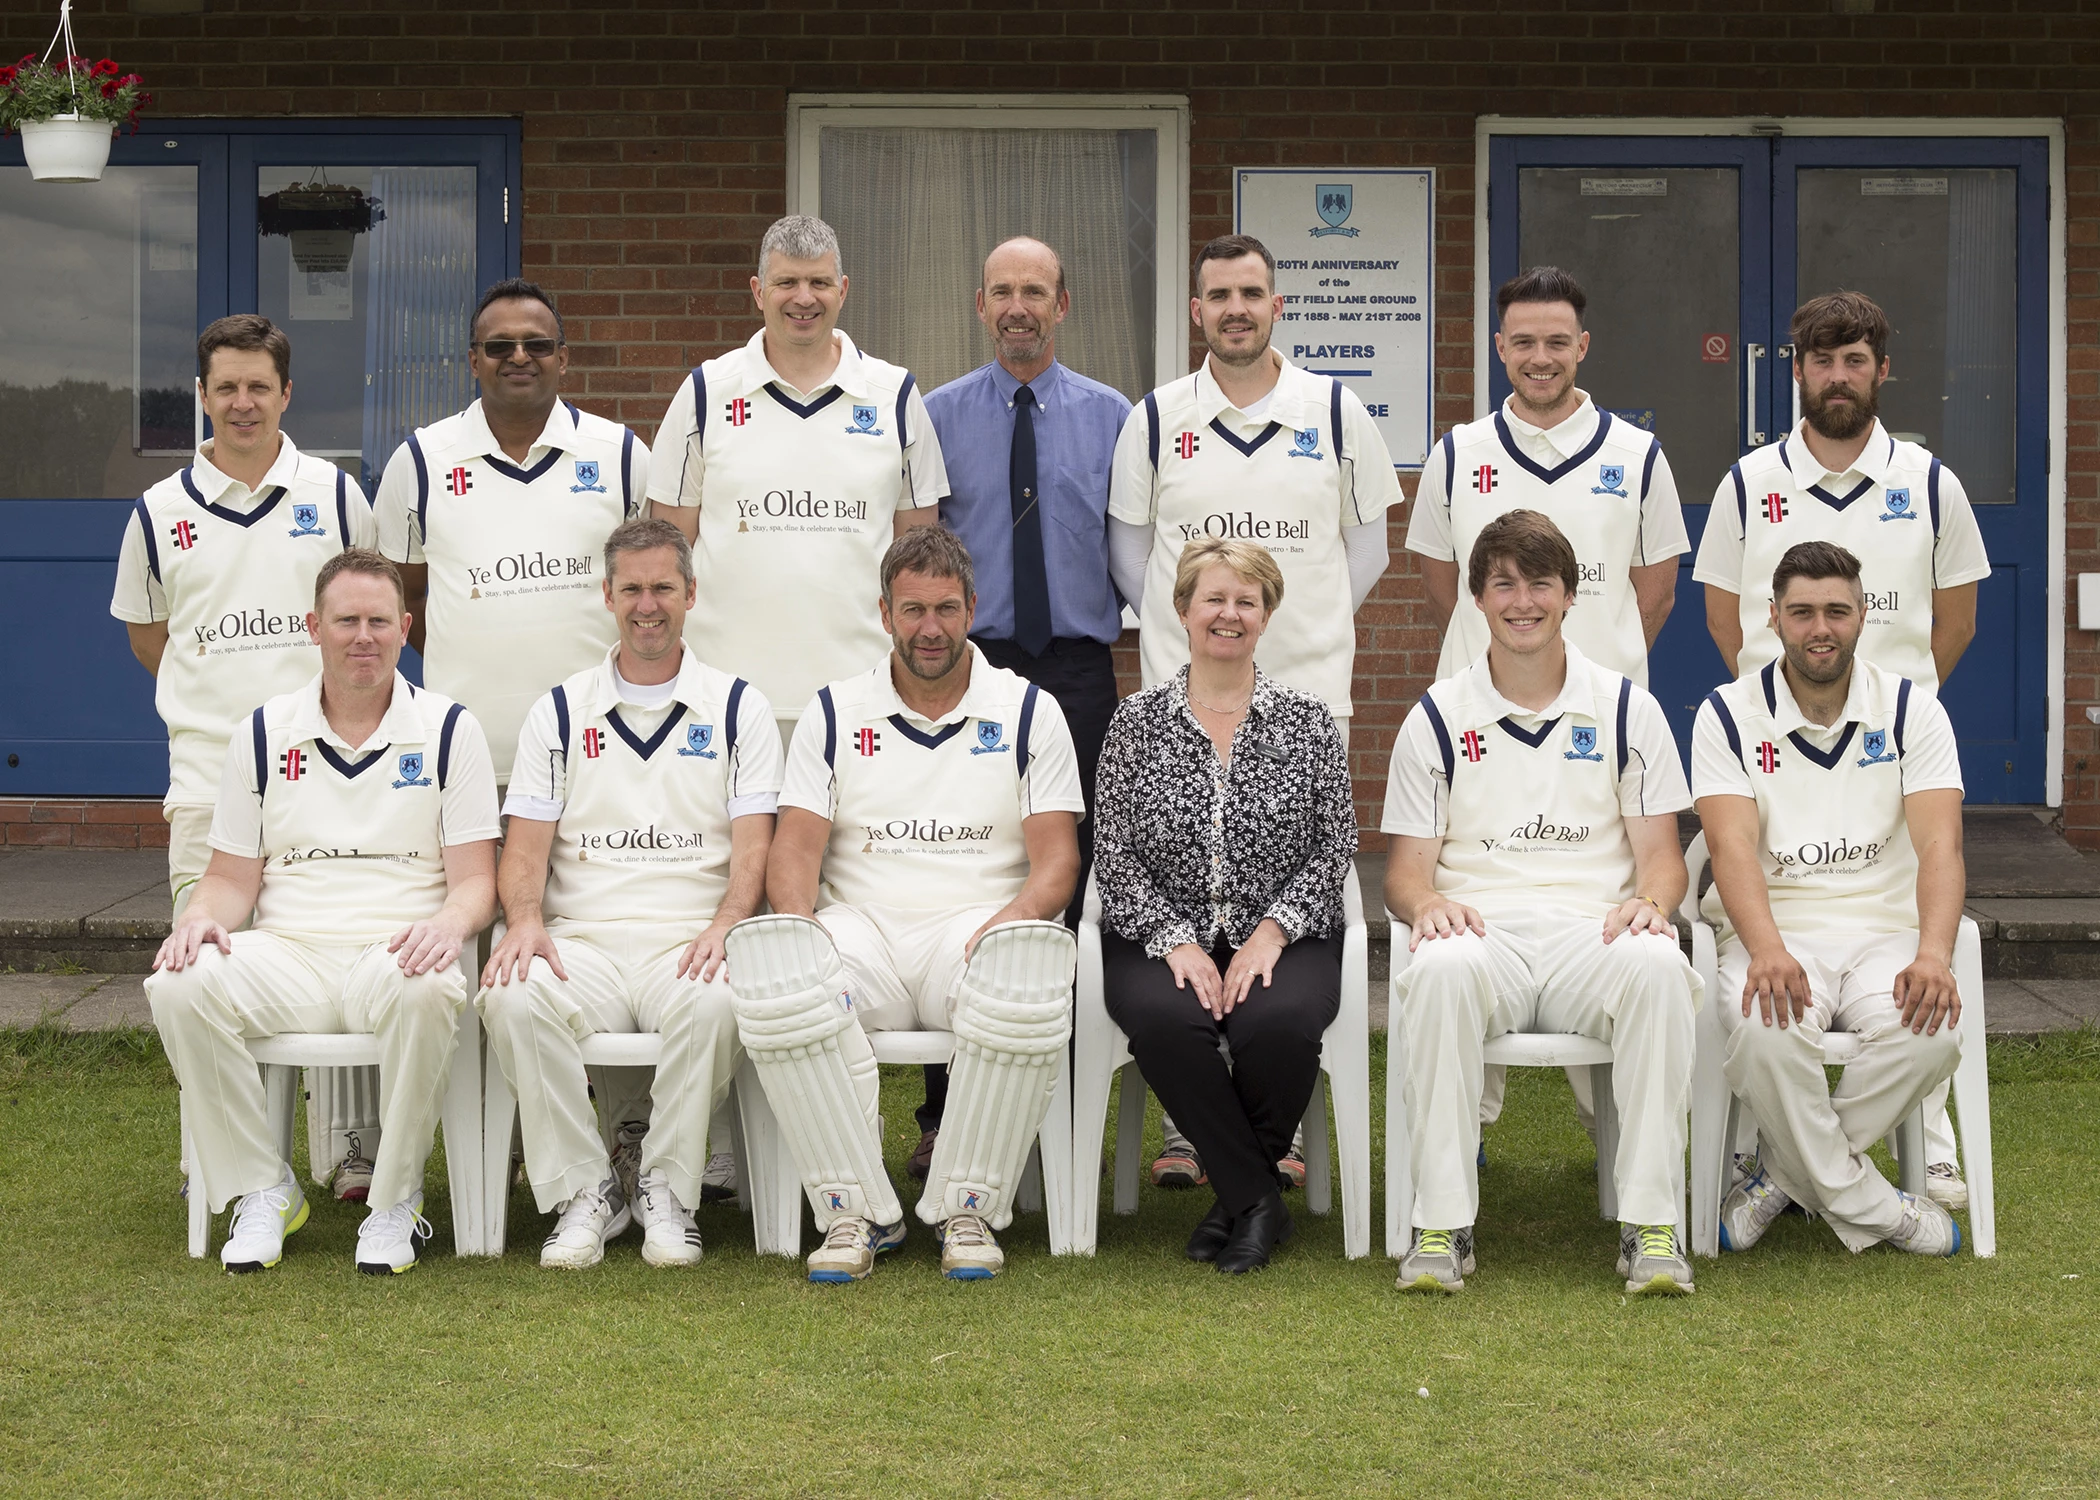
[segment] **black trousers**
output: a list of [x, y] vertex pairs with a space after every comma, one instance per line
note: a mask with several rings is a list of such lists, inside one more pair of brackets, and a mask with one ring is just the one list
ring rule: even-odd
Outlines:
[[[1041, 656], [1030, 654], [1008, 639], [972, 638], [993, 665], [1016, 673], [1058, 699], [1073, 739], [1087, 813], [1078, 830], [1081, 869], [1065, 918], [1067, 926], [1077, 928], [1086, 879], [1092, 861], [1095, 780], [1103, 743], [1118, 702], [1111, 647], [1086, 638], [1054, 638]], [[929, 1065], [925, 1067], [926, 1102], [914, 1113], [922, 1131], [938, 1129], [944, 1110], [948, 1078], [946, 1065]]]
[[[1256, 982], [1247, 999], [1219, 1021], [1213, 1018], [1189, 989], [1178, 989], [1166, 961], [1148, 958], [1140, 944], [1103, 932], [1104, 1001], [1110, 1018], [1123, 1030], [1146, 1082], [1199, 1153], [1217, 1198], [1227, 1212], [1238, 1215], [1278, 1188], [1277, 1161], [1285, 1154], [1318, 1080], [1323, 1033], [1338, 1013], [1342, 936], [1302, 939], [1286, 947], [1276, 964], [1270, 988]], [[1234, 954], [1222, 941], [1211, 955], [1222, 975]], [[1221, 1033], [1233, 1052], [1230, 1068], [1217, 1049]]]

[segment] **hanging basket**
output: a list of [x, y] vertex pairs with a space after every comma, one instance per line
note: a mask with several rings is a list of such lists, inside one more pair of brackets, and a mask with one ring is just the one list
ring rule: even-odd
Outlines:
[[25, 121], [20, 125], [25, 159], [35, 181], [70, 183], [99, 182], [110, 157], [114, 127], [109, 122], [72, 114], [55, 116], [45, 121]]
[[258, 228], [261, 235], [289, 236], [294, 267], [303, 272], [341, 272], [349, 269], [356, 235], [366, 233], [386, 216], [381, 203], [354, 186], [330, 184], [318, 181], [281, 190], [258, 199]]

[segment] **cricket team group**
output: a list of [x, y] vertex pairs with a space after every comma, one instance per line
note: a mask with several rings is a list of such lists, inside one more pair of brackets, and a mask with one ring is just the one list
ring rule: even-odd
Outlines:
[[[810, 1280], [857, 1281], [906, 1236], [907, 1213], [880, 1150], [874, 1030], [951, 1032], [953, 1063], [929, 1069], [909, 1173], [949, 1278], [987, 1279], [1070, 1040], [1081, 894], [1098, 892], [1104, 1003], [1169, 1119], [1154, 1181], [1213, 1190], [1186, 1254], [1227, 1274], [1263, 1267], [1290, 1237], [1304, 1115], [1340, 995], [1345, 884], [1359, 840], [1348, 761], [1357, 612], [1388, 567], [1387, 511], [1404, 503], [1387, 446], [1356, 394], [1281, 357], [1273, 256], [1247, 236], [1214, 239], [1195, 258], [1190, 310], [1207, 358], [1135, 404], [1055, 358], [1074, 295], [1054, 246], [1016, 237], [990, 252], [975, 299], [993, 358], [931, 393], [838, 330], [848, 273], [828, 225], [792, 215], [767, 230], [750, 284], [762, 327], [682, 382], [652, 442], [562, 399], [569, 350], [553, 299], [523, 279], [492, 285], [471, 314], [472, 405], [412, 433], [386, 463], [376, 496], [290, 439], [291, 342], [259, 315], [221, 318], [199, 338], [199, 392], [214, 435], [133, 508], [112, 597], [169, 730], [172, 926], [146, 990], [182, 1093], [188, 1191], [230, 1216], [220, 1260], [235, 1273], [273, 1268], [310, 1207], [272, 1129], [250, 1041], [290, 1032], [372, 1033], [377, 1084], [332, 1093], [336, 1196], [365, 1201], [357, 1269], [398, 1275], [416, 1264], [426, 1163], [466, 1006], [518, 1101], [524, 1178], [552, 1225], [540, 1264], [582, 1270], [637, 1224], [648, 1265], [697, 1264], [696, 1206], [737, 1192], [730, 1086], [747, 1060], [778, 1121], [819, 1230]], [[1413, 1201], [1401, 1289], [1456, 1293], [1475, 1272], [1482, 1133], [1503, 1099], [1484, 1044], [1507, 1031], [1576, 1033], [1611, 1045], [1620, 1277], [1632, 1294], [1695, 1289], [1679, 1224], [1696, 1017], [1706, 997], [1672, 924], [1689, 884], [1677, 814], [1695, 806], [1710, 846], [1727, 1082], [1745, 1105], [1721, 1242], [1746, 1252], [1790, 1204], [1823, 1218], [1846, 1246], [1953, 1255], [1965, 1193], [1943, 1103], [1962, 1043], [1952, 956], [1964, 890], [1957, 746], [1936, 692], [1972, 636], [1984, 547], [1959, 479], [1877, 419], [1889, 324], [1863, 294], [1818, 295], [1792, 319], [1801, 424], [1720, 476], [1696, 562], [1710, 634], [1739, 674], [1698, 709], [1688, 776], [1645, 675], [1689, 540], [1659, 438], [1594, 404], [1577, 379], [1591, 338], [1577, 281], [1537, 266], [1498, 289], [1496, 345], [1512, 394], [1429, 453], [1405, 532], [1444, 642], [1437, 678], [1399, 727], [1382, 810]], [[1925, 1102], [1929, 1192], [1901, 1193], [1863, 1153]], [[587, 1038], [658, 1033], [657, 1067], [586, 1071]], [[1110, 649], [1135, 610], [1144, 688], [1119, 703]], [[1859, 1057], [1828, 1087], [1820, 1039], [1855, 1032]]]

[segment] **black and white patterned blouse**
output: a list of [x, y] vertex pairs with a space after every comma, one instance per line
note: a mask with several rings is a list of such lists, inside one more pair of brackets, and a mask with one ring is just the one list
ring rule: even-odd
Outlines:
[[1109, 728], [1097, 773], [1094, 865], [1106, 929], [1142, 945], [1156, 959], [1180, 943], [1243, 945], [1263, 918], [1273, 918], [1290, 941], [1338, 932], [1344, 924], [1342, 890], [1358, 839], [1350, 778], [1340, 732], [1321, 700], [1276, 682], [1258, 670], [1250, 708], [1234, 735], [1230, 767], [1224, 765], [1189, 703], [1187, 666], [1173, 677], [1122, 702]]

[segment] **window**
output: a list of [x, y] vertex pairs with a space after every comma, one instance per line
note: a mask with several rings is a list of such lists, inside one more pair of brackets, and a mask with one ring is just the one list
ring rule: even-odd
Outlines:
[[824, 218], [839, 234], [850, 291], [840, 323], [869, 352], [911, 368], [926, 390], [955, 378], [989, 359], [988, 341], [973, 308], [985, 255], [1001, 240], [1020, 233], [1040, 238], [1061, 255], [1074, 308], [1059, 332], [1059, 360], [1133, 398], [1186, 372], [1187, 106], [1183, 100], [1022, 97], [791, 98], [789, 206]]

